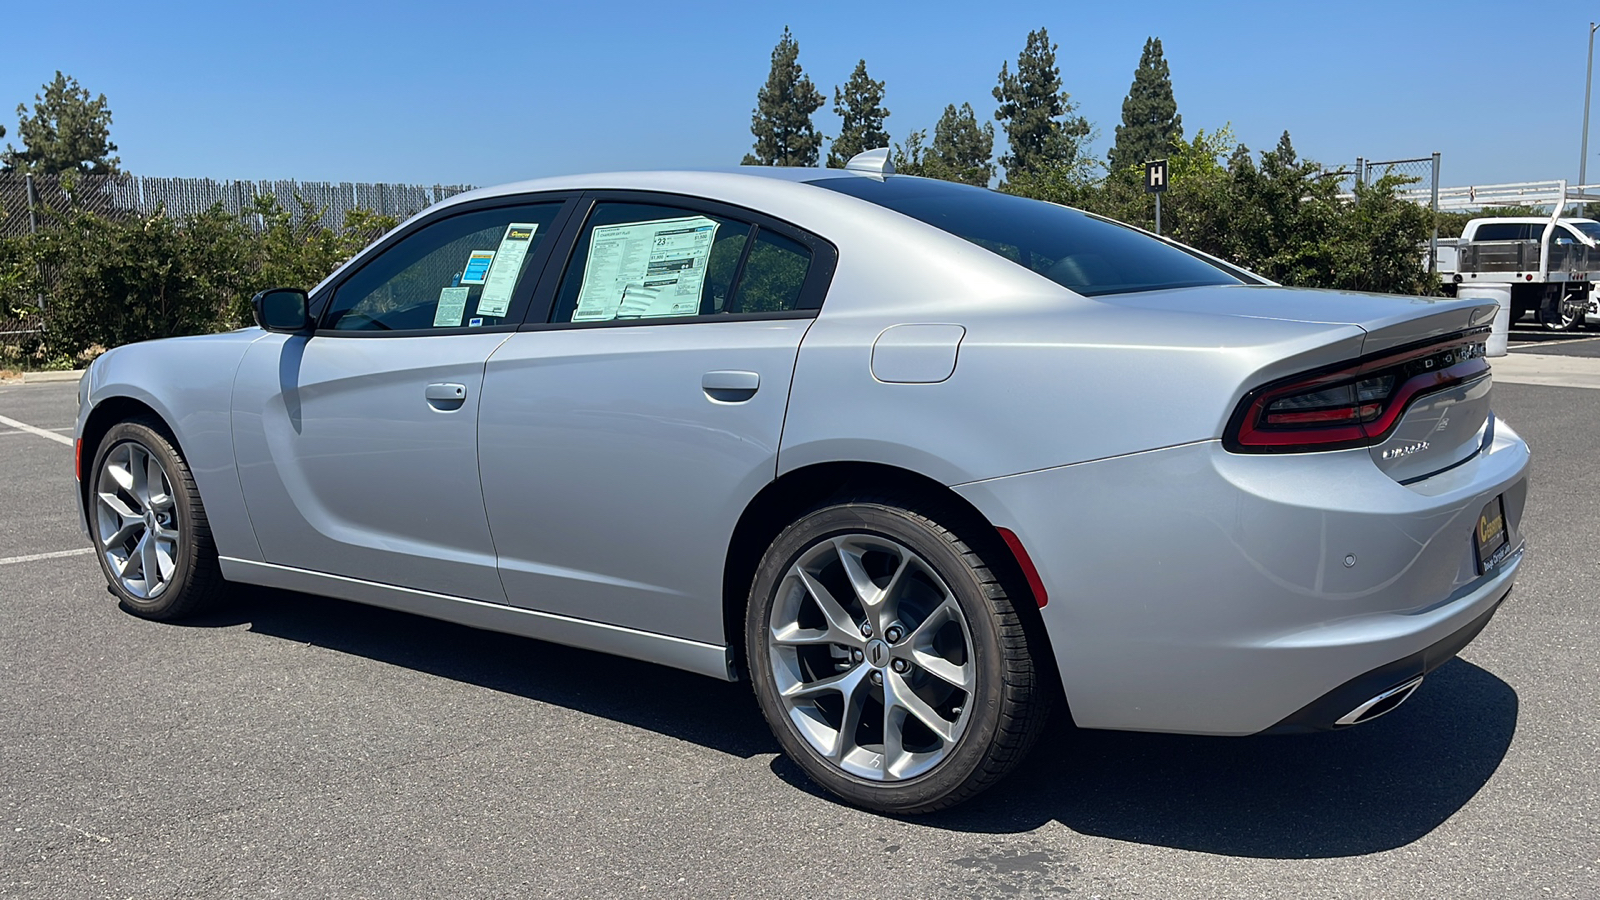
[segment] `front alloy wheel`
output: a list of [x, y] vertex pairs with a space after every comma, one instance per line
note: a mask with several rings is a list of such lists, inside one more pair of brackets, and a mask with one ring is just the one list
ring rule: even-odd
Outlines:
[[984, 536], [983, 526], [951, 510], [930, 507], [927, 511], [880, 500], [847, 500], [811, 511], [782, 532], [769, 548], [756, 572], [746, 624], [746, 652], [755, 693], [769, 724], [788, 755], [817, 783], [854, 804], [894, 814], [928, 812], [957, 804], [994, 784], [1024, 756], [1043, 725], [1050, 693], [1037, 676], [1024, 627], [1000, 577], [952, 526], [973, 538]]
[[164, 430], [153, 420], [134, 419], [113, 425], [101, 440], [94, 457], [92, 481], [86, 486], [92, 533], [99, 561], [111, 591], [128, 611], [145, 618], [169, 620], [191, 615], [217, 599], [224, 585], [207, 518], [187, 462]]
[[154, 600], [170, 587], [176, 571], [180, 537], [170, 476], [146, 447], [132, 440], [115, 445], [102, 459], [94, 497], [98, 535], [105, 561], [118, 585], [130, 596], [143, 600]]

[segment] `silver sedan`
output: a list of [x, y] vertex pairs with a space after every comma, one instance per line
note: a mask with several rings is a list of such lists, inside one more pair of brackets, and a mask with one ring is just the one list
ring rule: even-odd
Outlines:
[[1528, 447], [1493, 411], [1484, 340], [1495, 308], [1468, 301], [1285, 289], [1178, 244], [1078, 211], [971, 187], [892, 174], [878, 153], [843, 170], [756, 169], [570, 177], [461, 194], [408, 221], [309, 292], [282, 288], [256, 296], [257, 328], [115, 348], [92, 364], [81, 386], [77, 502], [111, 588], [128, 612], [161, 620], [192, 615], [242, 582], [326, 595], [748, 681], [781, 746], [819, 784], [855, 804], [901, 814], [946, 808], [994, 784], [1026, 754], [1053, 708], [1083, 727], [1229, 735], [1346, 728], [1390, 711], [1482, 629], [1511, 588], [1521, 561]]

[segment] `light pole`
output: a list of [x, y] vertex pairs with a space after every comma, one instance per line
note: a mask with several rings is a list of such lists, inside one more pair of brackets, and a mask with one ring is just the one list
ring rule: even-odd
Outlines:
[[[1582, 187], [1586, 183], [1587, 146], [1589, 130], [1590, 97], [1592, 82], [1593, 58], [1595, 32], [1600, 26], [1591, 21], [1589, 36], [1588, 59], [1586, 75], [1585, 101], [1584, 110], [1579, 179], [1581, 197]], [[1584, 203], [1580, 200], [1577, 212], [1578, 217], [1582, 217], [1584, 213]]]

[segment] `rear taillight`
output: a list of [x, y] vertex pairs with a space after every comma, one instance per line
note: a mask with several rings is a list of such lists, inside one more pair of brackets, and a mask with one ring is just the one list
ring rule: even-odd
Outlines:
[[1380, 355], [1346, 365], [1305, 373], [1261, 387], [1247, 395], [1234, 415], [1223, 440], [1229, 451], [1260, 453], [1329, 450], [1377, 444], [1386, 438], [1414, 399], [1485, 375], [1488, 370], [1482, 333], [1474, 333]]

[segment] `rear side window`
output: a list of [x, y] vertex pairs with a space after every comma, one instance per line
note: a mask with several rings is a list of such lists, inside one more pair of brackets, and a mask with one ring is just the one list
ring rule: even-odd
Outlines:
[[903, 176], [885, 178], [833, 177], [809, 182], [815, 186], [867, 200], [956, 235], [1081, 294], [1089, 296], [1196, 286], [1245, 283], [1234, 273], [1199, 256], [1118, 223], [1065, 207], [965, 185]]
[[635, 203], [608, 202], [597, 204], [581, 232], [560, 286], [551, 321], [559, 323], [592, 323], [660, 320], [787, 311], [798, 308], [812, 260], [811, 249], [782, 235], [753, 224], [685, 208]]
[[1474, 237], [1474, 241], [1499, 241], [1522, 240], [1528, 238], [1529, 226], [1521, 223], [1487, 223], [1482, 225], [1477, 229]]

